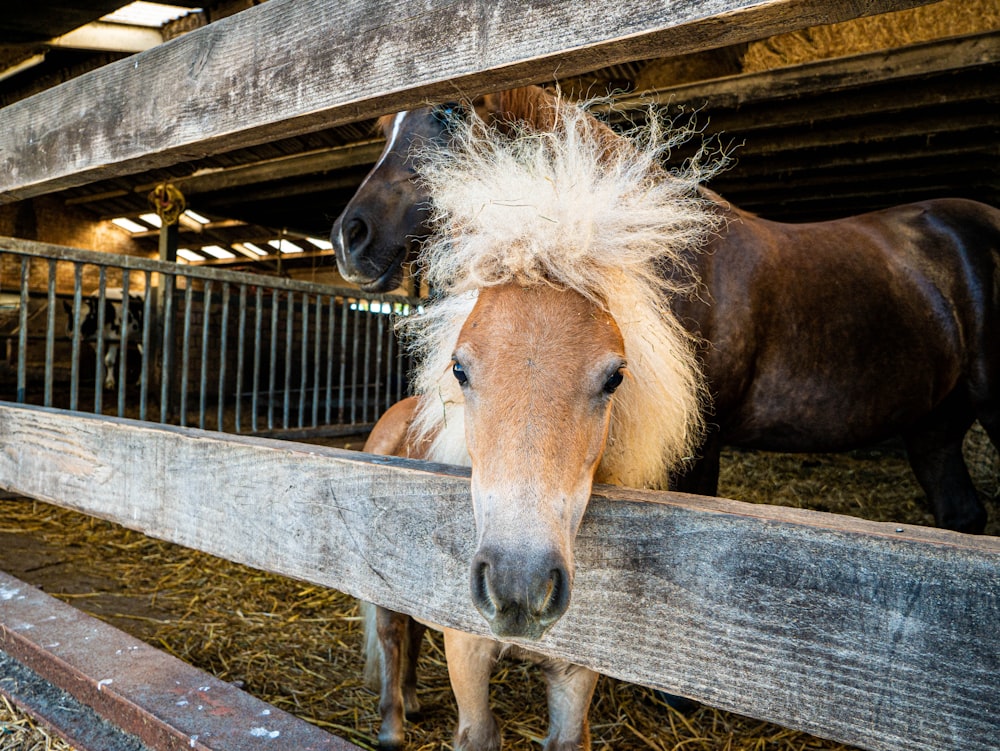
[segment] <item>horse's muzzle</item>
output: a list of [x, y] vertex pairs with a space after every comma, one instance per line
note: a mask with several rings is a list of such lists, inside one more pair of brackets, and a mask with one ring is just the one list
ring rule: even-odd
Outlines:
[[473, 603], [488, 622], [494, 635], [503, 638], [522, 638], [537, 641], [563, 615], [569, 605], [571, 586], [571, 573], [562, 556], [554, 551], [530, 557], [521, 550], [516, 553], [481, 548], [473, 560], [471, 570], [471, 590]]

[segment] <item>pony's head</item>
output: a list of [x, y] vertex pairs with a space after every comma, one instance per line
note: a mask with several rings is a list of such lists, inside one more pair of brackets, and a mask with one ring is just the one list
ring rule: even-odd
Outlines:
[[427, 279], [443, 297], [406, 324], [421, 360], [416, 384], [422, 401], [414, 428], [417, 439], [433, 437], [432, 459], [471, 462], [477, 545], [470, 572], [472, 599], [497, 636], [538, 639], [568, 608], [574, 573], [573, 543], [595, 480], [641, 487], [665, 487], [671, 469], [690, 452], [700, 431], [700, 383], [691, 342], [670, 311], [671, 280], [691, 275], [669, 273], [715, 226], [715, 214], [697, 194], [694, 175], [666, 176], [658, 165], [665, 138], [654, 121], [638, 140], [620, 138], [579, 108], [555, 100], [523, 125], [488, 126], [478, 119], [456, 125], [449, 146], [425, 149], [418, 160], [422, 184], [433, 202], [435, 234], [422, 250]]

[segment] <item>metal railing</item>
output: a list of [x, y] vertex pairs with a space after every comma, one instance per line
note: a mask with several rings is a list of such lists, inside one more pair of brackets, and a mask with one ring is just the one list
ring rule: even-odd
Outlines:
[[[390, 405], [407, 394], [410, 359], [397, 343], [392, 324], [393, 315], [406, 315], [419, 304], [415, 299], [259, 275], [81, 250], [11, 238], [0, 238], [0, 345], [7, 344], [0, 368], [0, 399], [225, 431], [289, 437], [353, 433], [367, 430]], [[113, 367], [113, 389], [104, 388], [107, 367]], [[89, 312], [91, 334], [81, 331]], [[131, 306], [135, 314], [132, 318], [121, 312]]]

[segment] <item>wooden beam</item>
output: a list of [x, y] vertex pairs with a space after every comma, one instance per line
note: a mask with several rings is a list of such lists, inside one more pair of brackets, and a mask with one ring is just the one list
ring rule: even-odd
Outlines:
[[[189, 176], [175, 179], [171, 182], [186, 195], [190, 195], [234, 188], [350, 168], [374, 163], [385, 146], [384, 139], [379, 138], [337, 147], [318, 150], [224, 168], [200, 170]], [[157, 185], [148, 183], [134, 187], [135, 193], [146, 193]]]
[[157, 168], [200, 157], [446, 99], [583, 73], [607, 65], [734, 44], [796, 29], [924, 4], [927, 0], [715, 0], [656, 3], [634, 0], [610, 3], [599, 0], [525, 3], [513, 0], [436, 0], [417, 4], [396, 0], [272, 0], [4, 108], [0, 135], [0, 202], [7, 202], [104, 179]]
[[[102, 751], [140, 748], [135, 739], [143, 741], [142, 749], [202, 749], [206, 751], [247, 751], [265, 748], [271, 751], [362, 751], [358, 746], [332, 735], [235, 687], [64, 603], [7, 574], [0, 572], [0, 672], [5, 680], [0, 683], [0, 694], [8, 695], [73, 743], [75, 748]], [[51, 685], [57, 686], [73, 698], [53, 694]], [[132, 735], [123, 738], [118, 727]], [[99, 721], [100, 717], [111, 721], [113, 726]]]
[[[720, 707], [868, 749], [988, 751], [1000, 735], [996, 698], [1000, 683], [1000, 651], [996, 624], [1000, 597], [1000, 539], [717, 499], [605, 487], [598, 487], [577, 539], [577, 571], [570, 611], [535, 648], [631, 682], [654, 686]], [[0, 404], [0, 487], [120, 523], [144, 533], [256, 567], [327, 586], [452, 627], [485, 635], [485, 623], [470, 605], [466, 570], [475, 544], [468, 475], [464, 470], [339, 450]]]
[[[798, 64], [771, 70], [737, 74], [712, 80], [667, 87], [623, 98], [615, 102], [615, 109], [627, 109], [651, 100], [666, 104], [686, 104], [698, 107], [709, 101], [713, 109], [733, 109], [747, 105], [798, 99], [809, 96], [827, 96], [837, 92], [892, 81], [900, 81], [1000, 63], [1000, 31], [989, 31], [960, 38], [927, 42], [894, 49]], [[910, 106], [905, 102], [885, 102], [882, 106], [899, 108]]]

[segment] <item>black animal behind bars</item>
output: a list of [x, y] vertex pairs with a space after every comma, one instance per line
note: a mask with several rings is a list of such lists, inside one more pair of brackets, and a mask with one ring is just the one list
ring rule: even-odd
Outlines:
[[[142, 356], [142, 344], [140, 338], [143, 322], [143, 308], [144, 298], [140, 295], [129, 294], [128, 306], [123, 306], [123, 290], [119, 288], [110, 288], [105, 291], [104, 306], [104, 321], [101, 336], [105, 344], [105, 351], [103, 359], [104, 377], [104, 388], [114, 389], [116, 382], [116, 373], [123, 330], [127, 332], [127, 342], [134, 345]], [[82, 298], [79, 331], [81, 338], [96, 347], [98, 336], [100, 301], [99, 295], [95, 294]], [[63, 305], [68, 317], [67, 331], [71, 337], [74, 333], [75, 323], [72, 304], [64, 299]]]

